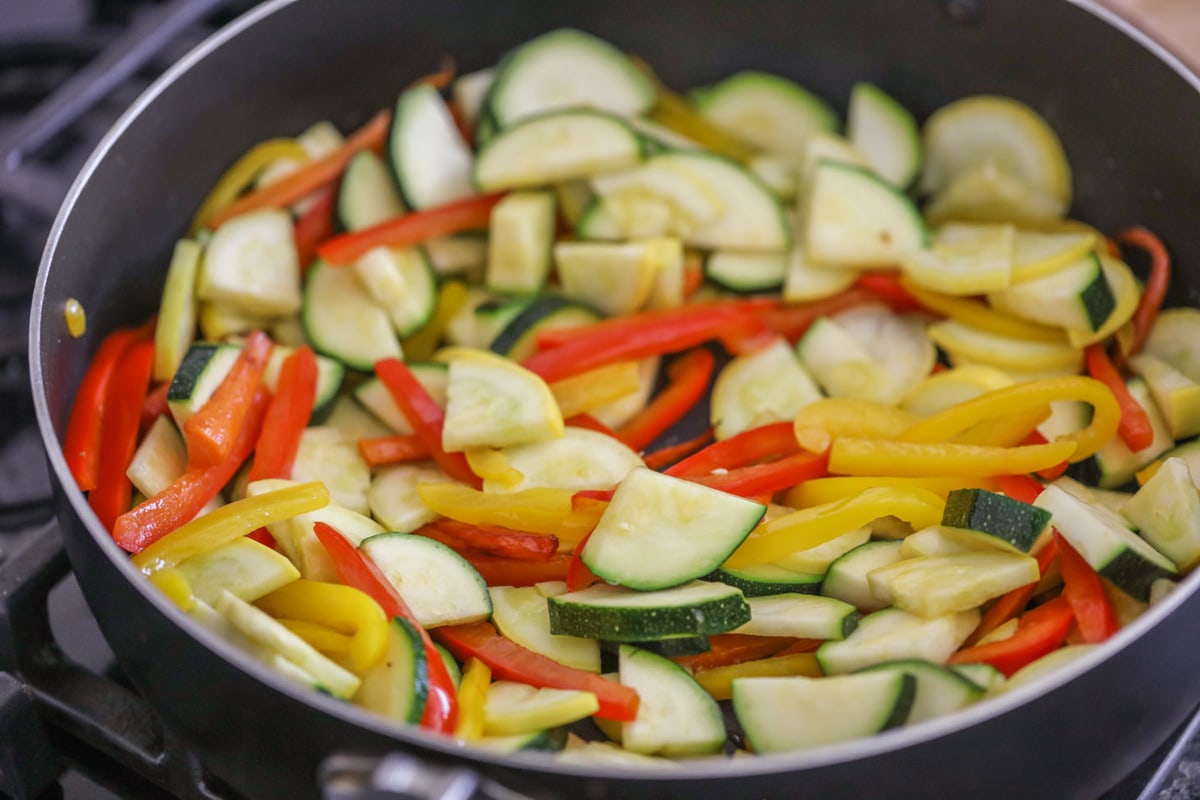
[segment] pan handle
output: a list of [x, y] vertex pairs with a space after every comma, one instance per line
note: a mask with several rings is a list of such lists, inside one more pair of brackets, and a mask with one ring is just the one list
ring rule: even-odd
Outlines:
[[320, 767], [319, 780], [324, 800], [536, 800], [529, 795], [510, 789], [466, 766], [441, 764], [402, 753], [392, 753], [382, 757], [375, 757], [340, 754], [329, 757]]

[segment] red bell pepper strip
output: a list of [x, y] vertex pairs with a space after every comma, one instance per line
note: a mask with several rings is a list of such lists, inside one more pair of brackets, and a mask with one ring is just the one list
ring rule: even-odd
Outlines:
[[296, 350], [286, 358], [280, 370], [276, 393], [269, 404], [256, 448], [253, 462], [248, 478], [250, 482], [270, 478], [289, 479], [302, 436], [311, 418], [315, 402], [317, 381], [317, 364], [312, 349], [306, 345]]
[[791, 655], [815, 652], [824, 642], [824, 640], [816, 639], [795, 639], [794, 643], [773, 654], [774, 657], [781, 657]]
[[642, 450], [683, 417], [701, 399], [708, 388], [715, 361], [712, 353], [705, 349], [697, 349], [687, 353], [671, 363], [667, 369], [669, 384], [632, 419], [617, 431], [619, 438], [635, 451]]
[[952, 665], [970, 663], [988, 663], [1009, 677], [1020, 669], [1061, 646], [1065, 640], [1074, 618], [1072, 607], [1064, 597], [1058, 597], [1021, 616], [1016, 634], [1007, 639], [967, 648], [952, 655], [948, 662]]
[[457, 626], [444, 626], [435, 630], [434, 636], [458, 658], [475, 657], [487, 664], [496, 678], [517, 681], [538, 687], [581, 690], [594, 693], [599, 701], [598, 717], [621, 721], [635, 720], [639, 699], [635, 690], [604, 678], [599, 675], [565, 666], [544, 655], [527, 649], [500, 635], [490, 622], [476, 622]]
[[500, 192], [455, 201], [423, 211], [408, 213], [355, 232], [343, 234], [327, 241], [318, 247], [318, 254], [333, 267], [352, 264], [360, 257], [376, 247], [396, 248], [419, 244], [430, 239], [464, 231], [488, 227], [492, 210], [504, 195]]
[[607, 435], [615, 439], [620, 439], [615, 431], [591, 415], [586, 413], [582, 413], [571, 417], [564, 421], [566, 426], [583, 428]]
[[1112, 362], [1102, 343], [1089, 345], [1085, 350], [1086, 364], [1091, 377], [1105, 384], [1113, 394], [1120, 407], [1121, 417], [1117, 433], [1131, 451], [1135, 452], [1145, 449], [1153, 443], [1154, 433], [1151, 421], [1146, 411], [1131, 394], [1120, 374]]
[[183, 427], [190, 467], [210, 466], [224, 462], [229, 456], [253, 399], [261, 383], [262, 375], [274, 345], [263, 331], [253, 331], [246, 340], [241, 353], [217, 389], [198, 411], [189, 418]]
[[70, 470], [80, 489], [86, 492], [95, 488], [99, 472], [101, 432], [105, 413], [108, 387], [124, 353], [139, 335], [135, 329], [119, 329], [108, 335], [100, 346], [89, 365], [78, 388], [66, 429], [63, 446], [64, 457]]
[[689, 456], [707, 445], [712, 441], [714, 433], [712, 428], [708, 428], [700, 435], [677, 444], [661, 448], [644, 456], [645, 465], [652, 469], [660, 469]]
[[364, 149], [381, 150], [390, 128], [391, 110], [382, 110], [348, 138], [339, 147], [323, 157], [304, 164], [297, 170], [281, 178], [243, 196], [212, 217], [206, 226], [214, 230], [233, 217], [255, 210], [286, 207], [337, 179], [355, 154]]
[[[1065, 473], [1069, 466], [1069, 461], [1065, 460], [1057, 465], [1037, 472], [1038, 476], [1047, 481], [1053, 481]], [[1021, 442], [1021, 446], [1038, 445], [1047, 444], [1049, 440], [1035, 429]]]
[[[1034, 582], [1011, 590], [999, 598], [987, 609], [976, 629], [966, 641], [968, 647], [1004, 623], [1022, 613], [1033, 596], [1038, 584]], [[1059, 552], [1056, 543], [1053, 539], [1037, 554], [1039, 575], [1044, 576]]]
[[868, 303], [886, 302], [886, 298], [872, 291], [857, 287], [853, 287], [832, 297], [808, 303], [781, 305], [763, 310], [757, 315], [767, 329], [782, 336], [792, 343], [797, 342], [818, 317], [832, 315], [849, 308]]
[[1163, 303], [1171, 276], [1171, 267], [1169, 254], [1159, 238], [1144, 227], [1135, 227], [1118, 233], [1117, 241], [1146, 250], [1151, 256], [1151, 266], [1149, 275], [1138, 306], [1135, 311], [1132, 318], [1134, 337], [1127, 355], [1132, 355], [1140, 349], [1149, 333]]
[[723, 666], [727, 666], [772, 656], [782, 650], [793, 645], [797, 640], [789, 637], [774, 637], [729, 633], [709, 636], [710, 651], [694, 655], [671, 658], [674, 662], [692, 672]]
[[295, 222], [293, 231], [294, 241], [302, 276], [306, 274], [308, 269], [316, 255], [318, 245], [333, 235], [334, 229], [334, 210], [337, 194], [336, 187], [331, 185], [318, 190], [313, 196], [313, 203]]
[[556, 536], [518, 531], [499, 527], [471, 524], [449, 519], [441, 519], [418, 528], [417, 533], [436, 540], [456, 550], [506, 558], [542, 561], [550, 559], [556, 552], [559, 544]]
[[729, 493], [748, 498], [764, 495], [771, 495], [807, 480], [826, 476], [828, 472], [829, 453], [801, 453], [784, 457], [776, 461], [737, 468], [722, 474], [688, 476], [687, 480]]
[[218, 465], [192, 468], [161, 492], [118, 517], [113, 527], [113, 536], [118, 545], [130, 553], [138, 552], [195, 517], [218, 493], [229, 481], [252, 452], [259, 438], [270, 395], [261, 387], [254, 397], [231, 453], [225, 461]]
[[591, 534], [589, 531], [580, 541], [572, 553], [567, 567], [566, 578], [567, 589], [571, 592], [579, 591], [588, 587], [600, 580], [582, 561], [581, 554]]
[[683, 289], [682, 293], [685, 300], [689, 299], [700, 289], [704, 282], [704, 271], [699, 254], [688, 253], [685, 257], [683, 273]]
[[416, 378], [405, 363], [397, 359], [381, 359], [375, 366], [376, 374], [383, 383], [433, 458], [448, 476], [476, 488], [482, 488], [482, 481], [470, 468], [463, 453], [449, 453], [442, 448], [442, 431], [444, 423], [444, 411]]
[[996, 477], [995, 479], [1001, 492], [1011, 498], [1025, 503], [1032, 504], [1045, 487], [1040, 483], [1028, 475], [1006, 475]]
[[471, 564], [489, 586], [529, 586], [548, 581], [565, 581], [569, 566], [570, 556], [563, 554], [556, 554], [545, 560], [533, 561], [525, 559], [506, 558], [470, 552], [461, 555]]
[[1119, 624], [1111, 603], [1098, 574], [1063, 536], [1055, 530], [1054, 539], [1057, 545], [1064, 587], [1062, 596], [1070, 603], [1084, 643], [1094, 644], [1105, 641], [1119, 629]]
[[141, 411], [150, 381], [154, 355], [153, 341], [143, 340], [136, 342], [123, 353], [106, 387], [102, 425], [100, 433], [98, 471], [95, 487], [89, 492], [88, 501], [106, 529], [111, 531], [118, 517], [129, 508], [132, 490], [126, 471], [136, 450]]
[[885, 272], [881, 273], [867, 273], [858, 278], [855, 284], [857, 288], [865, 289], [876, 294], [896, 312], [923, 310], [923, 306], [905, 289], [896, 272]]
[[793, 422], [781, 422], [761, 426], [747, 430], [713, 444], [666, 470], [666, 474], [678, 477], [687, 477], [701, 475], [710, 475], [717, 469], [732, 469], [756, 463], [765, 459], [794, 455], [801, 451], [795, 437]]
[[277, 541], [267, 528], [262, 527], [246, 535], [247, 538], [272, 549], [276, 549]]
[[166, 381], [149, 391], [143, 404], [139, 428], [141, 433], [145, 433], [159, 417], [169, 413], [169, 407], [167, 399], [170, 387], [170, 381]]
[[766, 297], [755, 297], [746, 299], [722, 300], [679, 307], [648, 310], [588, 323], [558, 328], [544, 328], [536, 333], [536, 342], [538, 351], [550, 350], [583, 339], [594, 341], [601, 337], [607, 338], [611, 335], [620, 336], [653, 328], [669, 326], [715, 315], [736, 315], [740, 313], [757, 314], [780, 305], [778, 300]]
[[751, 337], [763, 330], [762, 323], [750, 312], [735, 306], [714, 306], [695, 306], [688, 314], [655, 315], [648, 318], [625, 318], [626, 325], [609, 328], [599, 324], [594, 332], [582, 334], [550, 350], [540, 351], [524, 361], [523, 366], [551, 382], [620, 361], [634, 360], [684, 350], [714, 339], [731, 340]]
[[360, 453], [369, 466], [376, 467], [391, 464], [418, 461], [430, 458], [430, 451], [421, 438], [415, 435], [391, 435], [359, 439], [358, 448]]
[[429, 682], [426, 704], [421, 721], [421, 727], [440, 733], [452, 734], [457, 720], [457, 698], [455, 688], [443, 661], [427, 631], [418, 621], [396, 588], [367, 555], [325, 522], [316, 522], [313, 531], [332, 559], [341, 582], [365, 592], [377, 602], [389, 618], [400, 617], [411, 623], [421, 636], [425, 650], [427, 675]]

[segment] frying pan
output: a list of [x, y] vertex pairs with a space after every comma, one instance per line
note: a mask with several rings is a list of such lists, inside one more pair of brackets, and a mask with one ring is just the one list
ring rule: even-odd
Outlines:
[[[171, 247], [207, 188], [234, 158], [258, 140], [293, 132], [322, 117], [350, 130], [449, 53], [463, 72], [493, 64], [509, 47], [564, 24], [589, 30], [647, 58], [669, 85], [681, 87], [712, 81], [739, 68], [758, 67], [791, 76], [826, 98], [843, 101], [856, 79], [878, 83], [922, 118], [950, 99], [981, 92], [1013, 96], [1040, 110], [1062, 138], [1075, 170], [1075, 215], [1107, 231], [1142, 222], [1163, 236], [1178, 264], [1169, 302], [1200, 306], [1200, 246], [1194, 225], [1200, 162], [1200, 84], [1173, 58], [1113, 17], [1091, 5], [1060, 0], [856, 0], [722, 2], [718, 0], [590, 0], [274, 0], [254, 10], [198, 48], [150, 88], [103, 141], [71, 189], [49, 239], [33, 299], [29, 358], [38, 419], [56, 482], [58, 509], [69, 558], [90, 606], [124, 671], [180, 738], [232, 787], [250, 798], [318, 797], [318, 766], [332, 755], [404, 753], [418, 785], [408, 797], [456, 797], [442, 768], [464, 768], [450, 776], [485, 776], [485, 794], [498, 797], [511, 789], [535, 798], [644, 798], [883, 797], [1094, 798], [1135, 767], [1200, 703], [1200, 574], [1192, 574], [1174, 593], [1103, 646], [1047, 678], [952, 716], [832, 748], [760, 758], [700, 761], [669, 771], [609, 765], [564, 765], [538, 754], [491, 755], [386, 723], [346, 704], [292, 685], [188, 619], [135, 573], [88, 507], [61, 457], [60, 442], [75, 389], [101, 337], [116, 326], [144, 320], [156, 308]], [[89, 314], [87, 335], [68, 337], [61, 309], [68, 296], [80, 299]]]

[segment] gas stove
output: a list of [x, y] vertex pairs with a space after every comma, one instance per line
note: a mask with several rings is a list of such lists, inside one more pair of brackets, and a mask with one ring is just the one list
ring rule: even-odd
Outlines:
[[[254, 0], [1, 0], [5, 10], [0, 16], [0, 409], [0, 588], [0, 796], [25, 800], [93, 798], [237, 798], [170, 734], [124, 678], [72, 578], [53, 515], [51, 489], [29, 390], [26, 342], [30, 297], [40, 254], [54, 214], [74, 177], [101, 136], [150, 81], [223, 22], [252, 5]], [[1170, 738], [1143, 765], [1106, 796], [1106, 800], [1179, 800], [1200, 797], [1200, 712]]]

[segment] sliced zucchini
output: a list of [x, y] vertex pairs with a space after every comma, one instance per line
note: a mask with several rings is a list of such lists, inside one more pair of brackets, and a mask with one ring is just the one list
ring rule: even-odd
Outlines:
[[1188, 570], [1200, 560], [1200, 492], [1187, 463], [1181, 458], [1167, 458], [1154, 474], [1121, 509], [1122, 514], [1138, 528], [1141, 536], [1182, 570]]
[[[354, 395], [358, 402], [396, 433], [407, 435], [414, 433], [411, 425], [392, 397], [389, 391], [377, 377], [371, 377], [360, 383], [354, 390]], [[408, 362], [407, 366], [416, 378], [438, 405], [444, 406], [446, 395], [446, 385], [448, 378], [447, 365], [439, 362]]]
[[431, 266], [439, 278], [451, 276], [469, 276], [473, 278], [480, 271], [485, 269], [488, 256], [488, 242], [486, 236], [475, 232], [468, 232], [463, 234], [440, 237], [428, 240], [423, 246]]
[[641, 142], [635, 132], [621, 119], [608, 113], [576, 109], [527, 118], [495, 135], [481, 149], [476, 159], [474, 181], [481, 191], [547, 186], [564, 181], [632, 167], [642, 159]]
[[952, 667], [954, 671], [979, 687], [986, 693], [992, 693], [1002, 688], [1006, 681], [1004, 674], [990, 664], [980, 663], [972, 664], [959, 664]]
[[199, 299], [231, 305], [249, 313], [267, 317], [284, 316], [296, 313], [301, 308], [300, 271], [290, 215], [285, 210], [269, 209], [239, 215], [223, 224], [212, 236], [207, 246], [200, 270], [196, 293]]
[[488, 346], [491, 350], [517, 362], [522, 361], [536, 352], [536, 337], [538, 330], [578, 326], [598, 321], [599, 315], [592, 309], [558, 296], [546, 294], [531, 302], [504, 324]]
[[683, 585], [656, 591], [640, 591], [600, 583], [583, 590], [548, 598], [549, 619], [552, 633], [628, 642], [636, 642], [685, 635], [706, 635], [729, 631], [750, 620], [749, 608], [740, 590], [724, 584], [695, 581]]
[[949, 295], [973, 295], [1005, 289], [1011, 284], [1015, 231], [1013, 225], [970, 225], [959, 223], [945, 226], [938, 234], [931, 249], [911, 252], [901, 260], [901, 266], [906, 276], [921, 286]]
[[1050, 515], [1045, 510], [998, 493], [976, 488], [951, 490], [948, 495], [941, 525], [974, 530], [997, 538], [1024, 553], [1035, 553], [1049, 536]]
[[912, 390], [932, 369], [936, 360], [936, 349], [926, 333], [924, 320], [916, 316], [897, 314], [882, 304], [865, 304], [838, 313], [831, 318], [848, 336], [867, 351], [882, 370], [882, 381], [869, 398], [892, 405], [896, 404]]
[[297, 482], [322, 481], [329, 490], [332, 500], [344, 507], [361, 514], [369, 513], [367, 494], [370, 484], [370, 469], [356, 447], [356, 442], [346, 439], [338, 429], [328, 426], [307, 427], [302, 433], [296, 453], [291, 478]]
[[1103, 341], [1112, 336], [1131, 319], [1140, 301], [1141, 293], [1137, 281], [1129, 267], [1123, 262], [1100, 251], [1100, 258], [1104, 274], [1116, 301], [1115, 307], [1101, 327], [1095, 330], [1067, 328], [1068, 342], [1074, 347], [1081, 349], [1096, 342]]
[[1053, 525], [1083, 557], [1093, 569], [1132, 597], [1144, 601], [1148, 599], [1151, 585], [1159, 578], [1171, 578], [1178, 574], [1176, 565], [1144, 540], [1123, 525], [1114, 521], [1112, 515], [1106, 515], [1056, 486], [1048, 486], [1037, 498], [1036, 505], [1051, 512]]
[[885, 567], [900, 560], [901, 541], [873, 541], [861, 544], [848, 551], [830, 564], [825, 574], [821, 589], [823, 595], [841, 600], [852, 605], [862, 612], [873, 612], [887, 605], [872, 594], [867, 576], [874, 569]]
[[820, 573], [804, 573], [769, 564], [765, 564], [737, 569], [720, 568], [709, 575], [706, 579], [721, 582], [741, 589], [744, 595], [748, 598], [776, 595], [787, 593], [816, 594], [821, 589], [823, 577]]
[[345, 438], [351, 441], [357, 441], [362, 438], [371, 438], [390, 435], [393, 431], [381, 422], [371, 413], [367, 411], [349, 394], [340, 394], [333, 400], [330, 410], [322, 423], [340, 430]]
[[474, 126], [483, 112], [485, 101], [494, 81], [496, 73], [496, 68], [490, 67], [461, 75], [457, 77], [451, 87], [451, 94], [455, 105], [469, 125]]
[[380, 469], [374, 476], [367, 494], [371, 515], [389, 530], [404, 532], [414, 532], [423, 525], [437, 519], [439, 515], [429, 509], [421, 500], [417, 492], [417, 485], [421, 482], [436, 482], [448, 480], [440, 468], [425, 465], [399, 464]]
[[399, 337], [407, 337], [424, 326], [432, 316], [436, 307], [437, 291], [436, 279], [423, 250], [418, 247], [392, 249], [380, 247], [368, 252], [356, 261], [353, 268], [360, 281], [377, 305], [385, 310]]
[[584, 215], [593, 204], [595, 197], [588, 180], [582, 178], [558, 183], [553, 187], [560, 216], [564, 223], [572, 228], [577, 227]]
[[354, 698], [355, 704], [386, 718], [409, 724], [419, 723], [425, 709], [429, 687], [427, 653], [419, 632], [407, 619], [395, 617], [389, 621], [387, 646], [383, 660], [363, 674], [361, 688]]
[[643, 140], [643, 145], [648, 154], [674, 150], [704, 150], [703, 146], [672, 129], [644, 117], [628, 117], [628, 122]]
[[487, 287], [498, 292], [537, 294], [543, 288], [551, 265], [551, 253], [555, 232], [555, 196], [551, 191], [514, 192], [501, 200], [492, 211], [489, 228], [487, 269], [484, 277]]
[[717, 439], [728, 438], [744, 430], [768, 423], [791, 420], [802, 407], [821, 397], [821, 393], [786, 341], [781, 338], [771, 345], [753, 353], [736, 357], [722, 368], [715, 382], [711, 395], [710, 417]]
[[930, 339], [949, 354], [957, 362], [964, 359], [967, 363], [988, 365], [1010, 372], [1043, 371], [1064, 374], [1078, 373], [1082, 366], [1083, 356], [1081, 351], [1064, 342], [1060, 343], [1025, 340], [994, 333], [953, 320], [942, 320], [928, 326], [927, 333]]
[[437, 89], [428, 84], [420, 84], [401, 93], [397, 101], [389, 138], [389, 152], [397, 183], [408, 206], [414, 209], [430, 208], [468, 197], [475, 194], [471, 179], [474, 159], [472, 151], [463, 140], [446, 103]]
[[867, 576], [872, 592], [880, 600], [889, 602], [898, 608], [928, 619], [938, 619], [950, 614], [976, 609], [985, 602], [1016, 588], [1036, 582], [1040, 576], [1036, 559], [1024, 555], [994, 551], [989, 552], [980, 550], [955, 554], [907, 558], [885, 567], [876, 568]]
[[864, 737], [905, 724], [916, 693], [916, 679], [905, 671], [880, 671], [826, 678], [788, 677], [741, 678], [733, 681], [732, 698], [735, 714], [755, 752], [766, 754], [811, 748]]
[[614, 217], [599, 197], [593, 197], [583, 211], [575, 224], [576, 235], [579, 239], [587, 241], [603, 241], [618, 242], [626, 239], [626, 234], [621, 222]]
[[925, 163], [920, 186], [924, 192], [938, 193], [958, 177], [979, 165], [993, 163], [1035, 189], [1060, 201], [1059, 215], [1070, 205], [1072, 190], [1071, 170], [1060, 141], [1050, 125], [1030, 107], [1012, 98], [980, 95], [958, 100], [941, 108], [926, 121], [923, 131]]
[[287, 558], [274, 550], [248, 538], [243, 537], [186, 559], [178, 565], [195, 597], [211, 605], [216, 603], [222, 593], [227, 590], [243, 601], [252, 602], [299, 578], [300, 573]]
[[575, 491], [586, 490], [608, 490], [621, 483], [632, 470], [644, 465], [642, 459], [629, 447], [610, 436], [587, 429], [572, 426], [564, 429], [562, 437], [542, 442], [506, 447], [501, 452], [509, 467], [518, 471], [522, 477], [520, 483], [504, 488], [485, 479], [484, 492], [517, 491], [535, 488], [555, 488]]
[[655, 102], [656, 93], [653, 84], [617, 47], [594, 36], [572, 29], [559, 29], [542, 35], [526, 43], [505, 58], [498, 69], [487, 100], [488, 110], [500, 128], [509, 126], [517, 120], [554, 110], [577, 107], [592, 107], [624, 116], [637, 116], [648, 110]]
[[562, 436], [564, 427], [561, 413], [552, 393], [541, 377], [505, 358], [486, 351], [455, 347], [453, 354], [448, 354], [449, 366], [442, 445], [449, 452], [459, 452], [474, 447], [503, 447], [552, 439]]
[[568, 740], [568, 729], [564, 727], [559, 727], [510, 736], [486, 736], [473, 741], [474, 745], [490, 750], [506, 753], [522, 751], [549, 751], [558, 752], [563, 750]]
[[859, 279], [859, 273], [855, 270], [838, 267], [828, 267], [811, 261], [807, 256], [803, 242], [797, 241], [788, 254], [782, 294], [784, 300], [789, 303], [799, 303], [822, 299], [839, 293], [851, 287]]
[[726, 206], [718, 187], [713, 187], [695, 167], [694, 159], [671, 158], [660, 153], [633, 169], [596, 176], [590, 183], [602, 202], [605, 216], [612, 220], [612, 226], [625, 238], [637, 239], [666, 235], [685, 235], [717, 219], [724, 213]]
[[721, 711], [716, 702], [683, 668], [664, 657], [629, 645], [621, 645], [619, 653], [619, 677], [621, 684], [635, 689], [640, 699], [636, 719], [621, 724], [621, 744], [627, 750], [638, 753], [676, 756], [701, 755], [719, 752], [725, 743], [726, 731]]
[[876, 361], [869, 352], [832, 319], [822, 316], [814, 320], [797, 344], [797, 353], [803, 365], [828, 396], [868, 400], [884, 393], [887, 380], [882, 364]]
[[502, 680], [489, 684], [484, 707], [484, 733], [489, 736], [508, 736], [531, 733], [574, 722], [589, 717], [599, 709], [599, 703], [595, 694], [586, 691], [569, 689], [541, 688], [512, 681]]
[[1160, 312], [1144, 345], [1144, 351], [1166, 362], [1193, 381], [1200, 383], [1200, 309], [1183, 307], [1168, 309]]
[[854, 632], [844, 640], [826, 643], [817, 650], [817, 657], [823, 670], [827, 675], [851, 672], [876, 664], [899, 659], [915, 658], [942, 664], [957, 650], [978, 624], [981, 615], [977, 609], [927, 619], [896, 608], [886, 608], [863, 617]]
[[208, 341], [222, 341], [245, 335], [254, 330], [269, 330], [275, 321], [271, 318], [248, 313], [235, 306], [212, 302], [199, 303], [198, 322], [202, 338]]
[[[313, 407], [313, 419], [320, 418], [330, 409], [340, 390], [345, 376], [344, 366], [337, 360], [318, 355], [316, 359], [317, 373], [317, 384]], [[264, 385], [272, 392], [276, 391], [281, 370], [286, 359], [294, 353], [295, 348], [278, 344], [272, 350], [271, 355], [264, 369], [262, 379]]]
[[779, 636], [829, 640], [843, 639], [853, 631], [857, 624], [858, 614], [854, 606], [831, 597], [809, 594], [785, 593], [764, 597], [752, 597], [747, 599], [751, 612], [751, 620], [736, 629], [736, 633], [765, 636]]
[[1129, 393], [1146, 412], [1154, 435], [1150, 445], [1138, 451], [1133, 451], [1118, 437], [1113, 437], [1091, 457], [1098, 474], [1097, 485], [1103, 489], [1114, 489], [1123, 486], [1132, 480], [1136, 472], [1149, 464], [1175, 445], [1167, 425], [1150, 394], [1145, 381], [1140, 378], [1131, 378], [1125, 382]]
[[595, 574], [610, 582], [642, 590], [654, 590], [677, 586], [710, 573], [724, 561], [760, 521], [766, 509], [763, 505], [695, 483], [639, 467], [630, 471], [619, 485], [581, 553], [582, 560]]
[[147, 498], [153, 497], [165, 489], [186, 472], [188, 459], [184, 439], [170, 417], [164, 415], [155, 420], [134, 453], [126, 472], [127, 476], [135, 489]]
[[455, 341], [455, 344], [463, 344], [480, 348], [490, 348], [507, 326], [523, 312], [550, 295], [544, 295], [536, 297], [520, 297], [512, 299], [493, 299], [484, 302], [475, 307], [473, 313], [475, 334], [473, 334], [476, 344]]
[[759, 251], [785, 251], [790, 247], [792, 236], [783, 206], [763, 184], [742, 166], [722, 157], [700, 152], [675, 152], [659, 156], [654, 160], [691, 170], [719, 197], [724, 211], [713, 220], [699, 225], [691, 232], [681, 237], [685, 243], [699, 248]]
[[873, 84], [860, 82], [852, 86], [847, 121], [847, 137], [867, 159], [872, 169], [890, 183], [902, 189], [911, 184], [921, 168], [921, 142], [916, 122], [911, 113], [892, 97]]
[[222, 345], [207, 343], [198, 343], [191, 346], [173, 376], [168, 392], [168, 407], [180, 430], [187, 421], [213, 394], [226, 376], [241, 352], [241, 347], [234, 345]]
[[387, 532], [365, 538], [360, 546], [401, 594], [420, 624], [426, 628], [470, 622], [488, 618], [492, 611], [491, 599], [485, 582], [471, 565], [453, 550], [438, 542], [420, 535], [396, 532]]
[[493, 610], [492, 620], [502, 634], [518, 644], [572, 668], [599, 673], [601, 664], [599, 645], [595, 639], [553, 634], [550, 630], [547, 597], [534, 587], [490, 587]]
[[1129, 359], [1129, 364], [1144, 381], [1155, 404], [1164, 417], [1172, 437], [1177, 440], [1185, 439], [1200, 433], [1200, 383], [1192, 380], [1163, 360], [1146, 353], [1140, 353]]
[[643, 242], [624, 243], [581, 242], [558, 242], [554, 247], [554, 259], [563, 294], [567, 298], [587, 305], [611, 316], [625, 315], [641, 309], [649, 300], [658, 276], [659, 264], [647, 256], [652, 252]]
[[812, 262], [831, 266], [868, 267], [894, 264], [910, 253], [923, 249], [926, 242], [925, 226], [916, 208], [906, 196], [865, 169], [838, 163], [823, 161], [816, 166], [804, 197], [800, 213], [801, 237], [806, 246], [806, 255]]
[[1060, 221], [1065, 209], [1063, 202], [1045, 190], [1035, 187], [997, 163], [989, 161], [969, 168], [950, 180], [944, 188], [931, 198], [925, 209], [925, 215], [930, 224], [939, 224], [950, 221], [959, 221], [983, 223], [1008, 223], [1036, 226], [1050, 225]]
[[[685, 657], [710, 652], [711, 645], [708, 637], [701, 635], [697, 636], [686, 635], [667, 637], [656, 640], [638, 641], [637, 646], [641, 649], [665, 658]], [[619, 642], [604, 641], [600, 643], [604, 650], [613, 653], [619, 653], [621, 647], [626, 646]], [[609, 737], [619, 741], [619, 729], [618, 737]]]
[[912, 676], [916, 682], [915, 695], [906, 724], [914, 724], [962, 709], [981, 699], [986, 693], [984, 688], [957, 672], [957, 668], [952, 669], [918, 659], [909, 659], [879, 664], [868, 668], [862, 674], [873, 672], [902, 672]]
[[1101, 327], [1115, 308], [1115, 298], [1102, 269], [1100, 260], [1094, 253], [1088, 255], [1051, 274], [1012, 285], [1006, 289], [988, 294], [988, 300], [992, 307], [1011, 315], [1048, 325], [1093, 331]]
[[747, 168], [782, 201], [790, 202], [795, 199], [799, 191], [801, 164], [797, 158], [773, 153], [762, 153], [752, 156], [746, 163]]
[[709, 254], [705, 262], [705, 277], [722, 288], [741, 293], [752, 293], [773, 291], [781, 287], [789, 269], [789, 253], [751, 253], [719, 250]]
[[815, 132], [837, 129], [839, 122], [837, 115], [827, 103], [792, 81], [777, 75], [755, 71], [744, 71], [735, 74], [712, 86], [693, 91], [692, 96], [693, 103], [703, 116], [741, 139], [768, 151], [800, 156], [804, 151], [805, 140]]
[[365, 149], [355, 154], [348, 163], [339, 184], [336, 209], [339, 223], [348, 231], [362, 230], [405, 213], [406, 209], [395, 187], [393, 175], [387, 164], [373, 150]]
[[1099, 245], [1097, 234], [1089, 230], [1068, 230], [1053, 232], [1017, 230], [1014, 243], [1012, 282], [1016, 284], [1050, 275], [1086, 256]]
[[318, 260], [310, 266], [305, 288], [302, 318], [308, 338], [318, 352], [340, 361], [354, 369], [370, 372], [377, 361], [387, 358], [402, 358], [401, 347], [387, 311], [375, 303], [353, 269], [331, 267]]
[[158, 319], [155, 328], [153, 377], [155, 381], [171, 380], [195, 336], [196, 318], [196, 281], [201, 259], [201, 248], [195, 240], [181, 239], [175, 245], [164, 284]]

